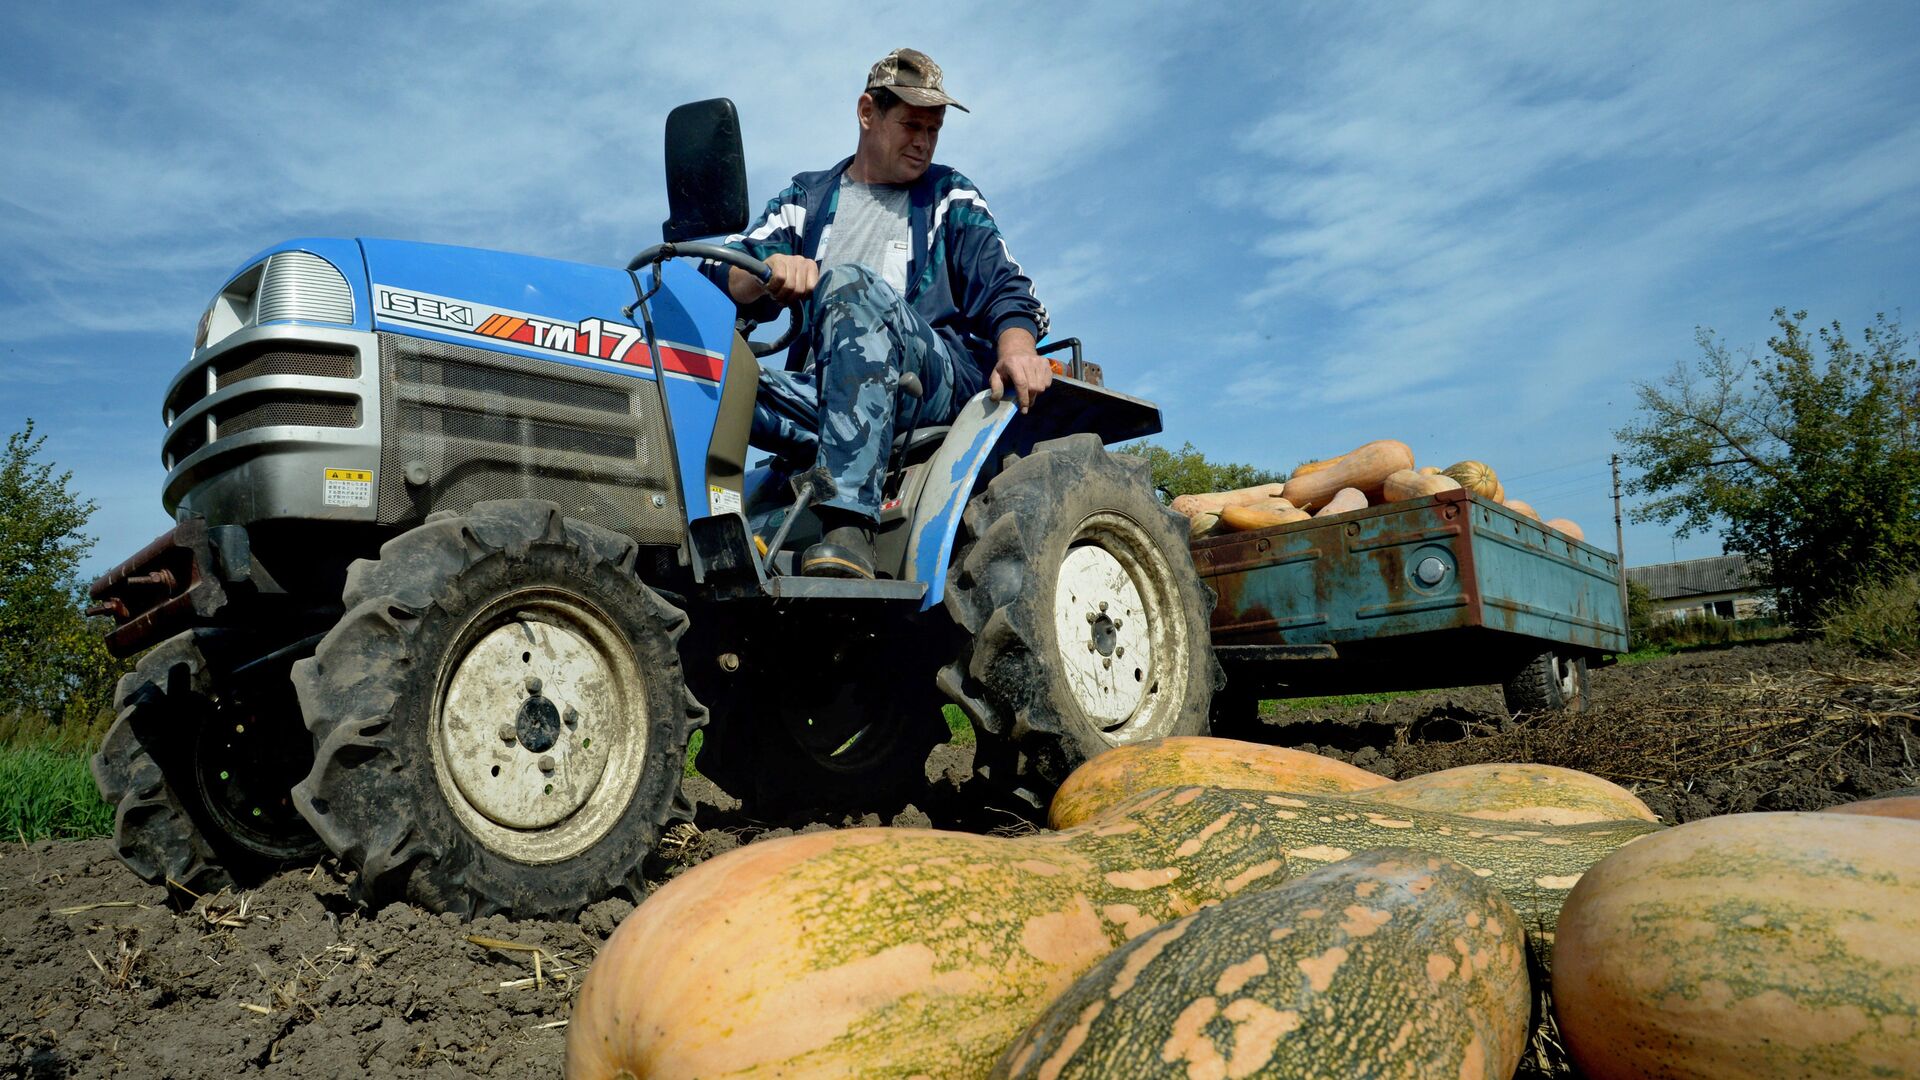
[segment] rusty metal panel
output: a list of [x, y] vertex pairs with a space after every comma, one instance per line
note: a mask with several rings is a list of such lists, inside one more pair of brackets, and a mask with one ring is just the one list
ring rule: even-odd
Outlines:
[[1471, 506], [1472, 544], [1478, 576], [1482, 622], [1488, 627], [1546, 641], [1605, 652], [1624, 652], [1627, 648], [1625, 612], [1621, 608], [1617, 557], [1496, 504], [1476, 499], [1464, 504]]
[[1327, 518], [1196, 542], [1192, 551], [1203, 578], [1220, 596], [1211, 621], [1216, 645], [1343, 643], [1477, 625], [1477, 610], [1466, 519], [1462, 505], [1436, 497], [1360, 510]]
[[1191, 549], [1202, 576], [1220, 597], [1211, 621], [1217, 646], [1372, 643], [1417, 634], [1481, 628], [1597, 651], [1625, 651], [1624, 617], [1618, 598], [1616, 559], [1607, 554], [1464, 492], [1452, 492], [1284, 526], [1200, 540]]

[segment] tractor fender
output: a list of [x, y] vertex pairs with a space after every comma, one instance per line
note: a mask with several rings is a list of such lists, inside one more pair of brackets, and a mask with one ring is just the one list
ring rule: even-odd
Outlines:
[[969, 400], [950, 424], [950, 431], [928, 464], [927, 478], [910, 515], [912, 523], [905, 570], [908, 580], [927, 582], [928, 588], [920, 606], [923, 611], [942, 604], [951, 554], [968, 499], [1011, 421], [1019, 415], [1017, 406], [1011, 399], [995, 401], [988, 391], [982, 391]]

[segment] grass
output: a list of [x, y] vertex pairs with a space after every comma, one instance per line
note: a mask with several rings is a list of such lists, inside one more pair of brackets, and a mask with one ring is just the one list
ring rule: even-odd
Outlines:
[[1261, 714], [1276, 714], [1283, 711], [1301, 711], [1331, 708], [1341, 708], [1383, 704], [1400, 697], [1409, 696], [1417, 691], [1395, 691], [1323, 696], [1314, 696], [1278, 699], [1261, 702]]
[[113, 811], [99, 796], [89, 769], [89, 752], [41, 745], [0, 745], [0, 835], [23, 842], [52, 838], [69, 839], [112, 835]]
[[1920, 656], [1920, 574], [1909, 574], [1860, 586], [1828, 608], [1821, 629], [1828, 642], [1873, 658], [1912, 660]]
[[951, 734], [950, 743], [954, 745], [969, 746], [976, 744], [976, 737], [971, 723], [958, 706], [951, 704], [943, 705], [943, 715]]

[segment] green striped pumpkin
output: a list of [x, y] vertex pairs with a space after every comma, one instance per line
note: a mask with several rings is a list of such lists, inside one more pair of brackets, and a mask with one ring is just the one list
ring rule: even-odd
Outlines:
[[1525, 827], [1323, 796], [1188, 788], [1154, 791], [1073, 830], [1011, 839], [921, 830], [873, 829], [818, 833], [753, 844], [694, 868], [647, 899], [607, 942], [577, 997], [568, 1034], [569, 1077], [674, 1077], [983, 1075], [998, 1055], [1069, 984], [1119, 945], [1161, 924], [1374, 848], [1412, 846], [1457, 859], [1506, 893], [1530, 936], [1549, 934], [1565, 893], [1593, 862], [1657, 827], [1645, 822]]
[[1596, 865], [1573, 891], [1562, 912], [1554, 965], [1554, 1014], [1574, 1061], [1590, 1080], [1679, 1077], [1788, 1078], [1920, 1078], [1920, 823], [1903, 819], [1818, 813], [1751, 813], [1698, 820], [1626, 847]]
[[1070, 987], [1003, 1056], [992, 1076], [1022, 1080], [1085, 1080], [1260, 1076], [1268, 1078], [1512, 1076], [1529, 1032], [1531, 995], [1521, 951], [1521, 925], [1511, 905], [1480, 877], [1458, 862], [1406, 849], [1381, 849], [1346, 859], [1269, 890], [1239, 897], [1150, 931], [1108, 957]]

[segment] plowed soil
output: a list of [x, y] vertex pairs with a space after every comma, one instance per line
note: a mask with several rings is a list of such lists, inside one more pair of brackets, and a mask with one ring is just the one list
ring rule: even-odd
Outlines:
[[[342, 871], [330, 861], [280, 874], [242, 893], [190, 899], [144, 884], [114, 858], [107, 840], [12, 845], [0, 851], [0, 1075], [35, 1077], [367, 1076], [372, 1077], [558, 1076], [571, 995], [599, 947], [633, 905], [625, 899], [606, 899], [572, 922], [481, 920], [467, 924], [398, 905], [368, 913], [351, 905]], [[1403, 697], [1364, 707], [1279, 708], [1267, 718], [1270, 740], [1315, 749], [1394, 777], [1477, 761], [1532, 760], [1587, 769], [1632, 787], [1669, 822], [1751, 809], [1810, 809], [1920, 783], [1920, 679], [1903, 666], [1867, 666], [1813, 646], [1791, 643], [1697, 653], [1595, 672], [1591, 709], [1583, 715], [1511, 720], [1494, 688], [1474, 688]], [[700, 816], [670, 835], [650, 872], [656, 883], [741, 843], [791, 831], [742, 823], [723, 792], [695, 779]], [[969, 771], [969, 749], [947, 746], [929, 764], [932, 812], [906, 811], [892, 824], [984, 826], [991, 817], [960, 816], [965, 797], [951, 782]], [[1557, 1072], [1553, 1062], [1535, 1062], [1533, 1076]], [[803, 824], [809, 830], [854, 822]]]

